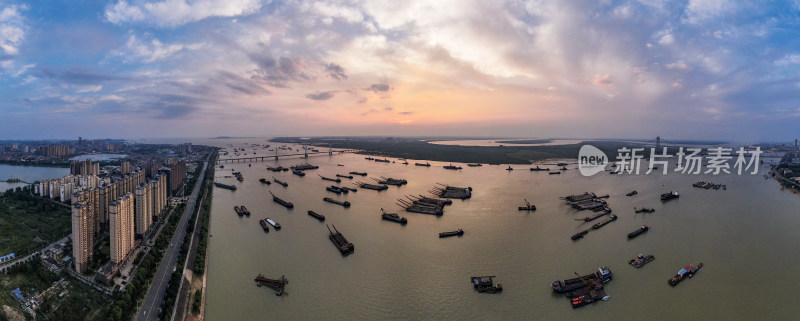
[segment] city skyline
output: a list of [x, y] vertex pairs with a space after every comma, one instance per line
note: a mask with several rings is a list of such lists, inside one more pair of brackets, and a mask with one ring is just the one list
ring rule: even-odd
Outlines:
[[18, 1], [0, 1], [0, 110], [5, 120], [0, 139], [163, 137], [364, 135], [391, 135], [638, 138], [658, 135], [675, 139], [720, 139], [749, 142], [790, 140], [800, 116], [797, 96], [800, 47], [796, 40], [798, 4], [794, 2], [723, 1], [653, 2], [643, 1], [579, 2], [538, 1], [526, 2], [404, 2], [357, 1], [344, 4], [329, 2], [196, 1], [170, 0], [157, 2], [105, 1], [31, 3]]

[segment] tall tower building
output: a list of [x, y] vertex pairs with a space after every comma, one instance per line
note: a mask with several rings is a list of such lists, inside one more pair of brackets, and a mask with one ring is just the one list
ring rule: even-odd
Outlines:
[[117, 200], [112, 202], [109, 207], [110, 237], [110, 258], [113, 263], [118, 264], [124, 261], [128, 256], [134, 246], [134, 197], [130, 194], [125, 194]]
[[131, 166], [130, 162], [126, 161], [125, 161], [121, 163], [120, 170], [122, 175], [126, 175], [131, 173]]
[[72, 208], [72, 231], [73, 253], [73, 258], [75, 270], [80, 273], [85, 272], [89, 266], [93, 256], [94, 235], [93, 231], [94, 227], [93, 217], [89, 210], [90, 206], [83, 201], [79, 201], [74, 204]]
[[147, 232], [152, 224], [153, 210], [154, 207], [152, 201], [151, 184], [143, 183], [136, 188], [135, 201], [135, 233], [138, 235], [142, 235]]

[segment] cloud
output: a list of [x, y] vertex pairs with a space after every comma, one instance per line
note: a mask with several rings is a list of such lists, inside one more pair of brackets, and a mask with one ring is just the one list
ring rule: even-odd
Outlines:
[[317, 92], [309, 94], [306, 95], [306, 98], [313, 100], [328, 100], [334, 97], [336, 92], [337, 91], [326, 91], [322, 92]]
[[414, 112], [408, 111], [404, 111], [402, 112], [398, 112], [399, 115], [410, 115], [414, 114]]
[[800, 54], [794, 53], [790, 54], [788, 54], [781, 58], [775, 61], [774, 64], [777, 66], [785, 66], [796, 65], [800, 64]]
[[344, 69], [340, 66], [336, 64], [332, 63], [331, 63], [326, 66], [325, 71], [328, 72], [328, 75], [333, 78], [337, 80], [346, 80], [348, 77]]
[[104, 87], [101, 85], [90, 85], [86, 86], [83, 86], [78, 88], [77, 93], [86, 93], [99, 92]]
[[592, 82], [595, 86], [602, 87], [613, 87], [613, 80], [611, 75], [609, 74], [597, 74], [593, 77]]
[[393, 88], [387, 84], [373, 84], [366, 90], [369, 90], [375, 92], [386, 92], [391, 90]]
[[95, 84], [99, 82], [113, 81], [129, 79], [129, 77], [111, 74], [104, 74], [91, 71], [81, 67], [73, 67], [69, 69], [64, 69], [49, 67], [36, 67], [36, 75], [41, 78], [63, 81], [63, 82], [71, 84]]
[[[157, 39], [153, 38], [145, 40], [137, 38], [135, 34], [131, 34], [128, 39], [124, 47], [111, 51], [111, 56], [123, 56], [126, 62], [140, 61], [148, 63], [166, 59], [176, 53], [187, 48], [187, 46], [180, 44], [165, 44]], [[194, 49], [200, 46], [199, 44], [190, 46]]]
[[691, 66], [688, 64], [684, 62], [680, 61], [676, 62], [675, 62], [667, 64], [666, 67], [667, 69], [676, 70], [691, 70]]
[[123, 0], [106, 7], [105, 14], [106, 20], [114, 24], [131, 23], [144, 23], [164, 27], [171, 27], [178, 26], [212, 17], [233, 17], [249, 15], [258, 11], [262, 5], [260, 0], [228, 0], [224, 1], [208, 0], [196, 0], [192, 1], [182, 0], [168, 0], [142, 3], [136, 0], [137, 4], [130, 4]]
[[303, 59], [297, 58], [294, 59], [286, 57], [281, 57], [277, 60], [271, 57], [267, 56], [250, 55], [251, 59], [256, 62], [259, 68], [253, 71], [252, 78], [260, 81], [270, 86], [281, 88], [289, 88], [292, 82], [307, 82], [316, 78], [310, 71]]
[[20, 11], [28, 8], [26, 6], [10, 5], [0, 10], [0, 50], [4, 53], [10, 55], [17, 55], [19, 52], [19, 48], [24, 38], [24, 28], [26, 28], [23, 18]]
[[224, 84], [226, 87], [239, 93], [256, 96], [259, 95], [269, 95], [271, 92], [259, 85], [251, 79], [244, 78], [230, 72], [224, 71], [220, 71], [215, 79]]

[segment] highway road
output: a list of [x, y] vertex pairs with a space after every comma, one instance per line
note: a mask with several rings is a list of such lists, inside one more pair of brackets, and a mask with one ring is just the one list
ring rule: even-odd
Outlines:
[[166, 289], [171, 275], [176, 266], [180, 250], [185, 240], [187, 223], [190, 217], [195, 210], [195, 204], [199, 194], [202, 182], [205, 177], [208, 163], [207, 159], [203, 164], [203, 168], [197, 180], [191, 195], [188, 200], [185, 210], [180, 220], [169, 246], [160, 263], [143, 302], [136, 314], [135, 320], [142, 321], [157, 320], [160, 308], [164, 299]]

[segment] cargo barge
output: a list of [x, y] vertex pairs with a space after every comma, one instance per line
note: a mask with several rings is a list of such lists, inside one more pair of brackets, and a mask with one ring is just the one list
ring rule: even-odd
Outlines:
[[404, 217], [400, 217], [399, 214], [395, 213], [386, 213], [382, 207], [381, 209], [382, 215], [382, 219], [387, 220], [405, 225], [406, 223], [407, 225], [407, 219]]
[[697, 266], [689, 265], [678, 271], [678, 273], [667, 282], [672, 286], [676, 285], [686, 278], [692, 278], [696, 274], [699, 269], [703, 267], [703, 263], [699, 263]]
[[275, 228], [275, 230], [279, 230], [281, 229], [281, 225], [278, 223], [274, 221], [269, 218], [267, 218], [264, 220]]
[[650, 227], [645, 225], [642, 225], [640, 228], [635, 231], [630, 233], [627, 235], [628, 239], [631, 239], [636, 237], [648, 231], [649, 231]]
[[318, 176], [320, 176], [322, 180], [332, 181], [335, 182], [340, 183], [341, 181], [341, 179], [335, 178], [337, 179], [322, 176], [318, 174]]
[[232, 185], [229, 185], [221, 183], [216, 182], [213, 184], [217, 187], [218, 187], [234, 191], [238, 190], [237, 189], [237, 187]]
[[251, 213], [250, 212], [243, 204], [241, 207], [240, 205], [240, 208], [242, 212], [245, 216], [250, 216]]
[[439, 233], [439, 238], [449, 237], [454, 236], [460, 236], [464, 234], [464, 232], [462, 229], [458, 229], [454, 231], [444, 232]]
[[322, 199], [324, 201], [335, 204], [340, 205], [346, 208], [351, 206], [351, 203], [348, 201], [344, 201], [344, 202], [336, 200], [331, 198], [326, 197]]
[[285, 287], [289, 283], [283, 275], [280, 279], [275, 280], [266, 278], [260, 274], [255, 278], [256, 285], [259, 287], [266, 286], [272, 288], [277, 296], [281, 296], [283, 292]]
[[536, 210], [536, 206], [532, 204], [531, 204], [525, 199], [526, 206], [522, 206], [518, 207], [518, 210], [523, 211], [534, 211]]
[[325, 216], [321, 214], [319, 214], [313, 211], [309, 210], [307, 214], [317, 219], [322, 222], [323, 221], [325, 220]]
[[493, 281], [494, 276], [476, 276], [470, 278], [471, 282], [476, 290], [481, 293], [488, 293], [493, 294], [502, 291], [503, 287], [500, 283], [494, 284]]
[[285, 187], [288, 187], [288, 183], [285, 182], [277, 179], [278, 178], [273, 177], [273, 179], [276, 183]]
[[551, 286], [556, 293], [564, 293], [576, 290], [587, 286], [587, 282], [592, 282], [597, 280], [603, 283], [609, 282], [612, 278], [613, 274], [607, 266], [598, 267], [598, 270], [593, 273], [581, 277], [564, 280], [563, 281], [559, 280], [552, 282]]
[[269, 181], [265, 178], [260, 178], [259, 181], [260, 182], [267, 185], [271, 185], [271, 182]]
[[285, 201], [286, 200], [281, 199], [276, 196], [271, 192], [269, 193], [273, 196], [273, 201], [282, 205], [285, 207], [290, 209], [294, 207], [293, 203]]
[[329, 231], [329, 238], [336, 248], [340, 251], [342, 255], [346, 255], [354, 252], [354, 245], [350, 242], [336, 229], [335, 225], [332, 225], [335, 232], [331, 231], [330, 227], [326, 224]]
[[346, 178], [351, 179], [353, 179], [353, 176], [352, 175], [348, 175], [336, 174], [336, 177]]
[[269, 233], [269, 229], [268, 224], [265, 220], [261, 219], [263, 220], [259, 220], [259, 224], [260, 224], [265, 233]]
[[629, 260], [629, 264], [636, 268], [639, 268], [653, 261], [656, 258], [652, 255], [650, 255], [644, 256], [643, 254], [639, 254], [636, 258]]
[[549, 173], [550, 169], [548, 168], [542, 168], [538, 166], [534, 167], [536, 168], [530, 168], [530, 171], [548, 171]]
[[661, 201], [666, 201], [679, 198], [679, 195], [677, 191], [670, 191], [672, 192], [665, 193], [660, 196]]
[[379, 185], [366, 183], [360, 182], [356, 182], [357, 185], [362, 188], [367, 189], [379, 191], [387, 190], [389, 186], [385, 185]]
[[367, 176], [367, 173], [365, 172], [359, 172], [353, 171], [348, 174], [363, 176]]

